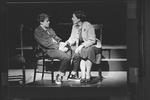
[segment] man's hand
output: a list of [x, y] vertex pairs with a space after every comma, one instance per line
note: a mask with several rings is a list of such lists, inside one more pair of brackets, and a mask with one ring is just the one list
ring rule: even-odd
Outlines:
[[65, 43], [64, 42], [60, 42], [59, 45], [59, 50], [63, 51], [67, 51], [68, 49], [69, 48], [65, 47]]

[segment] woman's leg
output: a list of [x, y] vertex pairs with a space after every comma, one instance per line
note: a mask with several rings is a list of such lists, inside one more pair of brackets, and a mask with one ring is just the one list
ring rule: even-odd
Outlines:
[[90, 60], [86, 60], [85, 62], [86, 68], [86, 79], [89, 79], [91, 76], [91, 72], [92, 62]]
[[86, 76], [85, 75], [85, 69], [86, 71], [85, 67], [86, 69], [85, 60], [81, 60], [80, 65], [81, 72], [82, 78], [83, 80]]

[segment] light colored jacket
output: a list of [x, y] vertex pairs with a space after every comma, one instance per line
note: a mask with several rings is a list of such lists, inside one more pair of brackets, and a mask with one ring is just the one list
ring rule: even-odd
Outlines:
[[[96, 39], [95, 30], [93, 26], [88, 22], [87, 21], [83, 23], [82, 30], [82, 37], [84, 42], [81, 44], [85, 46], [85, 48], [90, 46], [94, 44], [95, 44], [96, 41], [97, 41], [100, 43], [96, 43], [96, 47], [101, 47], [101, 45], [100, 41], [97, 39]], [[66, 41], [70, 43], [70, 45], [72, 45], [78, 42], [79, 36], [78, 30], [74, 24], [72, 27], [72, 29], [71, 34], [68, 40]]]

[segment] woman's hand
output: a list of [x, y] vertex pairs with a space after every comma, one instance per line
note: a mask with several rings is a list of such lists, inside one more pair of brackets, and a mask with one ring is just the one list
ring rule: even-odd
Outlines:
[[85, 46], [81, 45], [80, 46], [76, 48], [75, 53], [81, 53], [81, 49]]

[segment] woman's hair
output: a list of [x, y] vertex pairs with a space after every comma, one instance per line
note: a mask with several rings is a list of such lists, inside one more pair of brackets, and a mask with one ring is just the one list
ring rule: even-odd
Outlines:
[[42, 13], [38, 15], [37, 19], [39, 23], [44, 21], [46, 19], [44, 18], [49, 18], [50, 16], [48, 14]]
[[77, 11], [72, 14], [76, 14], [74, 15], [83, 22], [85, 21], [87, 16], [85, 12], [83, 11]]

